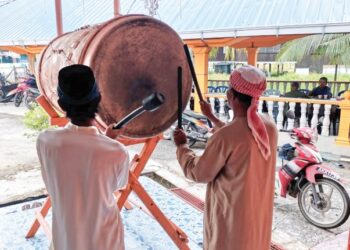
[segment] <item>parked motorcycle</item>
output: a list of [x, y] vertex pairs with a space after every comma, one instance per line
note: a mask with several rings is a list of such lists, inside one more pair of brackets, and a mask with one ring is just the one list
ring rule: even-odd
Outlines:
[[[342, 185], [343, 179], [331, 169], [324, 164], [320, 153], [315, 145], [317, 138], [317, 132], [310, 128], [295, 128], [290, 131], [284, 130], [280, 131], [289, 132], [292, 138], [296, 140], [294, 146], [288, 143], [279, 148], [279, 156], [282, 160], [282, 166], [278, 172], [280, 188], [280, 195], [285, 198], [287, 194], [298, 199], [298, 206], [303, 216], [312, 224], [321, 228], [328, 229], [338, 227], [344, 223], [348, 219], [350, 212], [350, 199], [348, 194]], [[289, 161], [284, 165], [284, 160]]]
[[14, 106], [19, 107], [23, 100], [24, 98], [25, 102], [25, 103], [28, 108], [32, 108], [33, 99], [35, 102], [35, 95], [36, 97], [40, 94], [39, 91], [33, 90], [38, 88], [37, 87], [36, 82], [34, 75], [29, 75], [29, 76], [22, 78], [21, 79], [16, 88], [9, 92], [7, 95], [8, 96], [14, 95]]
[[27, 108], [31, 110], [32, 109], [37, 105], [36, 99], [39, 95], [40, 97], [40, 91], [36, 88], [29, 88], [25, 93], [24, 102]]
[[12, 101], [15, 95], [8, 95], [8, 93], [17, 88], [17, 84], [12, 84], [7, 82], [5, 77], [1, 74], [0, 75], [0, 102], [5, 103], [3, 102], [8, 102]]
[[[201, 115], [203, 114], [196, 113], [190, 110], [185, 110], [182, 115], [183, 129], [186, 134], [188, 140], [188, 144], [191, 148], [196, 142], [207, 142], [211, 135], [212, 126], [211, 122], [206, 118], [208, 117]], [[176, 123], [172, 125], [170, 129], [169, 129], [163, 133], [163, 137], [166, 139], [172, 139], [172, 136], [174, 131], [177, 126], [177, 123]]]

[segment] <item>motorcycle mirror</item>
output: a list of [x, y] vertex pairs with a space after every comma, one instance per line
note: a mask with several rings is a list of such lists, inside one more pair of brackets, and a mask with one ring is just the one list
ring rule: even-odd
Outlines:
[[295, 119], [295, 114], [293, 110], [288, 110], [286, 113], [286, 117], [289, 119]]

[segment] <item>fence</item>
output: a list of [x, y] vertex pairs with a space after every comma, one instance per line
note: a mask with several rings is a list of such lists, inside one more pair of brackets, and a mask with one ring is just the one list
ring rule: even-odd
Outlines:
[[5, 77], [6, 81], [13, 83], [17, 82], [19, 77], [23, 77], [24, 76], [28, 73], [28, 69], [26, 65], [22, 64], [7, 64], [3, 63], [5, 64], [0, 64], [0, 73]]
[[[259, 101], [258, 112], [262, 113], [265, 109], [268, 113], [275, 121], [278, 129], [286, 128], [291, 129], [294, 127], [302, 127], [309, 126], [315, 128], [321, 119], [322, 121], [320, 129], [322, 135], [326, 136], [337, 134], [340, 114], [339, 105], [340, 101], [332, 100], [305, 99], [295, 98], [271, 97], [260, 97]], [[209, 100], [213, 109], [214, 110], [218, 109], [218, 114], [222, 118], [231, 121], [234, 115], [232, 111], [228, 111], [226, 104], [226, 95], [224, 94], [210, 93], [205, 96], [210, 99]], [[296, 119], [287, 119], [284, 112], [288, 109], [293, 110], [296, 114]], [[217, 106], [215, 100], [218, 100], [219, 106], [217, 109]]]
[[[267, 83], [267, 89], [269, 90], [273, 90], [280, 95], [282, 95], [291, 90], [291, 83], [294, 81], [274, 80], [268, 80]], [[338, 96], [339, 92], [343, 91], [344, 90], [349, 90], [350, 84], [350, 82], [344, 81], [329, 81], [328, 84], [331, 90], [333, 97], [334, 97]], [[229, 82], [228, 80], [209, 80], [208, 83], [209, 91], [207, 92], [214, 92], [210, 90], [217, 89], [217, 87], [228, 86]], [[318, 81], [297, 81], [295, 82], [299, 82], [300, 89], [308, 90], [310, 91], [314, 88], [318, 86]], [[214, 91], [217, 92], [219, 91]]]

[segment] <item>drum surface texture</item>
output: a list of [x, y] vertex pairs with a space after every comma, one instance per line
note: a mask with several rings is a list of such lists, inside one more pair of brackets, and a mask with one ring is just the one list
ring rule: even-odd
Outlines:
[[140, 15], [128, 15], [115, 18], [105, 23], [80, 29], [55, 38], [42, 53], [38, 64], [37, 75], [40, 90], [54, 108], [62, 112], [57, 103], [57, 95], [58, 73], [61, 68], [73, 64], [82, 64], [90, 66], [93, 70], [102, 96], [97, 119], [107, 124], [115, 123], [140, 106], [144, 98], [156, 91], [162, 93], [165, 98], [165, 103], [155, 112], [144, 113], [125, 126], [125, 135], [134, 138], [142, 138], [154, 136], [169, 128], [177, 119], [177, 69], [180, 65], [183, 70], [183, 87], [182, 100], [184, 109], [190, 97], [192, 82], [190, 73], [183, 46], [183, 42], [174, 30], [162, 22], [151, 17]]

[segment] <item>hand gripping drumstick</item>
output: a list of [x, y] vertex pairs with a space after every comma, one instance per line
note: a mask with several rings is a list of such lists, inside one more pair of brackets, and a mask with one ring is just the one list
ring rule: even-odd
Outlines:
[[155, 92], [149, 96], [144, 99], [141, 106], [130, 113], [115, 125], [114, 124], [113, 129], [120, 129], [125, 125], [146, 111], [150, 112], [154, 112], [155, 111], [164, 103], [165, 99], [165, 98], [161, 93]]

